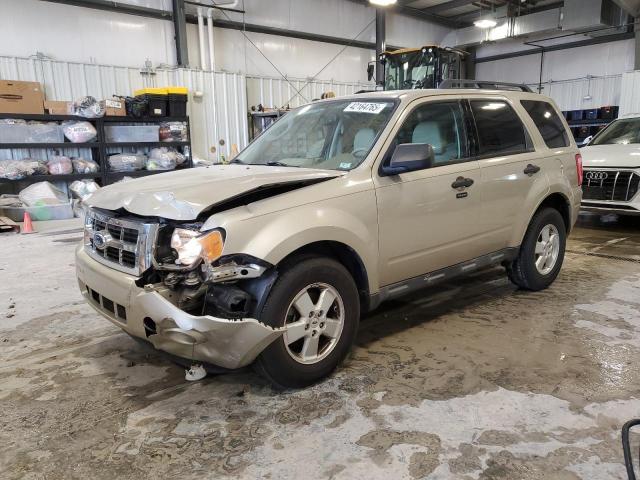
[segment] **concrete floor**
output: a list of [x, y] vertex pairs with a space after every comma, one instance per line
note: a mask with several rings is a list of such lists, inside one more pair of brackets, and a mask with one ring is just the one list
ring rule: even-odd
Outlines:
[[81, 234], [67, 223], [56, 226], [67, 233], [0, 237], [0, 427], [0, 479], [33, 479], [260, 478], [473, 479], [563, 479], [608, 480], [625, 478], [618, 432], [623, 422], [640, 414], [640, 219], [621, 223], [591, 217], [583, 220], [570, 239], [564, 269], [553, 287], [539, 294], [516, 291], [499, 268], [388, 304], [363, 320], [353, 356], [330, 379], [310, 389], [285, 393], [276, 392], [250, 371], [208, 378], [195, 384], [184, 381], [184, 371], [152, 350], [141, 347], [86, 306], [76, 288], [72, 252]]

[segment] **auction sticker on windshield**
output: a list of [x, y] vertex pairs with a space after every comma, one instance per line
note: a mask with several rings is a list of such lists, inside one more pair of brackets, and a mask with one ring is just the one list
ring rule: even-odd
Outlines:
[[379, 114], [388, 105], [385, 103], [378, 103], [356, 102], [351, 102], [344, 110], [344, 112], [353, 112], [364, 113]]

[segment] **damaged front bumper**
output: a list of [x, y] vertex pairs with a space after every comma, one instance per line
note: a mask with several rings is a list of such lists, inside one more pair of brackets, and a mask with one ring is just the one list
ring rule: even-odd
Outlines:
[[284, 329], [274, 329], [254, 319], [233, 320], [209, 316], [194, 316], [182, 310], [175, 305], [174, 293], [165, 287], [148, 286], [141, 288], [136, 285], [136, 277], [114, 270], [91, 259], [81, 245], [76, 252], [76, 268], [79, 286], [83, 295], [94, 309], [116, 325], [131, 335], [150, 342], [158, 349], [182, 358], [209, 363], [229, 369], [236, 369], [250, 364], [271, 343], [283, 334]]

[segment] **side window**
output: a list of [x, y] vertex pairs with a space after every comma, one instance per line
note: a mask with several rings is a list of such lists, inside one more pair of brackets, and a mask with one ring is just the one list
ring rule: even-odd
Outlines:
[[479, 143], [479, 156], [514, 154], [523, 153], [529, 150], [529, 144], [525, 127], [519, 117], [507, 102], [499, 100], [471, 100], [470, 104], [475, 120]]
[[433, 147], [436, 165], [462, 161], [468, 157], [466, 132], [464, 126], [464, 117], [463, 110], [459, 102], [439, 102], [435, 103], [428, 103], [416, 108], [405, 121], [396, 135], [394, 145], [409, 143], [422, 143], [429, 144]]
[[563, 123], [553, 107], [548, 102], [528, 100], [522, 100], [521, 103], [531, 117], [541, 134], [548, 148], [557, 148], [566, 147], [570, 145], [569, 137]]

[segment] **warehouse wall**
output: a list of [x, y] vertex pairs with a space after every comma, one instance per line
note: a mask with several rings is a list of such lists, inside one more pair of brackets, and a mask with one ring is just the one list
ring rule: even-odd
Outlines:
[[[105, 98], [117, 93], [129, 92], [145, 86], [185, 85], [192, 93], [187, 109], [191, 120], [192, 146], [195, 154], [201, 158], [218, 159], [221, 153], [228, 157], [231, 145], [236, 144], [240, 149], [248, 144], [248, 129], [247, 116], [248, 106], [261, 103], [267, 106], [280, 106], [288, 103], [294, 107], [320, 96], [323, 91], [331, 90], [340, 95], [352, 94], [368, 85], [355, 82], [310, 82], [303, 78], [291, 78], [288, 82], [280, 78], [253, 76], [221, 72], [208, 72], [192, 69], [156, 69], [153, 76], [142, 75], [139, 68], [89, 64], [0, 56], [0, 79], [12, 79], [41, 82], [46, 96], [49, 100], [67, 100], [89, 95], [99, 98]], [[24, 150], [9, 151], [3, 150], [0, 154], [0, 158], [21, 158], [44, 152]], [[220, 140], [224, 140], [224, 146], [220, 146]], [[192, 94], [199, 91], [198, 97]]]
[[[553, 97], [563, 110], [595, 108], [604, 105], [619, 104], [620, 98], [622, 74], [633, 69], [634, 55], [634, 39], [614, 42], [545, 53], [543, 71], [544, 93]], [[538, 85], [540, 71], [540, 54], [519, 57], [476, 64], [476, 78]], [[511, 41], [480, 48], [477, 53], [478, 58], [500, 54], [516, 49]], [[528, 48], [519, 43], [519, 50]]]
[[54, 59], [90, 63], [100, 63], [127, 66], [142, 66], [147, 58], [158, 64], [175, 64], [175, 52], [173, 36], [173, 27], [171, 22], [71, 6], [36, 0], [0, 0], [1, 23], [0, 34], [0, 55], [27, 57], [40, 52]]
[[[11, 22], [4, 22], [0, 32], [0, 55], [28, 57], [40, 52], [55, 60], [137, 67], [141, 67], [147, 59], [155, 65], [176, 65], [173, 27], [172, 22], [71, 6], [36, 0], [0, 0], [0, 10], [3, 18], [11, 18]], [[244, 0], [245, 15], [215, 13], [216, 17], [249, 23], [351, 39], [368, 25], [358, 40], [374, 42], [375, 38], [374, 9], [357, 3], [343, 0]], [[343, 47], [336, 45], [279, 36], [246, 33], [251, 39], [286, 76], [307, 77], [320, 71]], [[260, 75], [279, 75], [269, 62], [238, 31], [215, 28], [216, 69]], [[440, 42], [449, 29], [414, 18], [389, 14], [387, 31], [388, 43], [400, 46], [408, 46]], [[366, 65], [374, 56], [374, 51], [357, 48], [348, 48], [318, 77], [326, 80], [347, 81], [366, 81]], [[191, 68], [200, 68], [197, 26], [190, 24], [188, 28], [189, 59]], [[171, 0], [120, 0], [120, 3], [129, 3], [157, 9], [171, 10]]]

